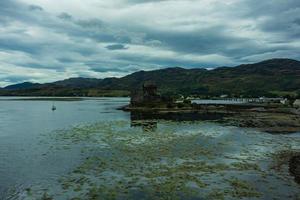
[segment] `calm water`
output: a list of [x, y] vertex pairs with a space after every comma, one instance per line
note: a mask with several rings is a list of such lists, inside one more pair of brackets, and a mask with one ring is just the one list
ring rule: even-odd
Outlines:
[[7, 193], [15, 190], [21, 190], [35, 184], [47, 183], [55, 180], [59, 176], [67, 172], [78, 163], [80, 155], [73, 151], [72, 155], [54, 152], [50, 154], [45, 155], [49, 149], [49, 145], [40, 144], [44, 134], [49, 134], [55, 130], [69, 127], [76, 124], [115, 120], [128, 120], [128, 113], [117, 111], [116, 108], [127, 103], [128, 99], [123, 98], [113, 99], [103, 99], [80, 101], [59, 101], [55, 102], [57, 109], [54, 113], [51, 109], [53, 101], [0, 101], [0, 198], [7, 198]]
[[115, 109], [128, 103], [128, 98], [98, 98], [81, 101], [55, 101], [57, 111], [51, 112], [52, 101], [10, 101], [3, 98], [0, 102], [0, 199], [136, 199], [158, 199], [172, 197], [182, 199], [295, 199], [299, 193], [299, 187], [289, 175], [285, 164], [274, 170], [276, 163], [274, 155], [289, 150], [299, 150], [300, 144], [300, 134], [284, 135], [272, 135], [249, 129], [225, 126], [211, 122], [196, 122], [144, 121], [130, 122], [130, 114]]
[[240, 100], [242, 99], [235, 100], [237, 101], [231, 100], [212, 100], [202, 99], [198, 99], [196, 100], [192, 100], [192, 103], [203, 104], [243, 104], [247, 102], [245, 101]]

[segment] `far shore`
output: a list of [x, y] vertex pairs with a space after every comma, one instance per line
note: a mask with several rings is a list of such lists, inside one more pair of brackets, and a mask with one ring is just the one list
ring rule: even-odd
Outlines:
[[85, 100], [81, 97], [7, 97], [1, 98], [0, 96], [0, 101], [80, 101]]
[[35, 96], [37, 97], [32, 96], [28, 97], [22, 96], [0, 96], [0, 101], [76, 101], [93, 100], [100, 100], [104, 98], [125, 98], [123, 97], [60, 97], [52, 96], [54, 97], [48, 96]]
[[[293, 133], [300, 132], [300, 108], [295, 108], [278, 104], [252, 103], [237, 103], [230, 104], [226, 103], [194, 104], [193, 104], [181, 107], [175, 107], [171, 108], [155, 106], [150, 107], [146, 106], [142, 107], [135, 107], [128, 105], [124, 106], [118, 109], [128, 112], [130, 112], [134, 119], [143, 120], [154, 119], [158, 119], [188, 121], [205, 120], [216, 121], [223, 124], [249, 128], [255, 128], [259, 130], [275, 134]], [[114, 97], [39, 97], [19, 97], [13, 96], [7, 97], [0, 97], [0, 101], [76, 101], [93, 100], [97, 99], [100, 100], [103, 98], [116, 98]]]
[[131, 112], [134, 118], [148, 119], [185, 120], [213, 120], [228, 125], [250, 128], [255, 128], [262, 131], [277, 134], [291, 133], [300, 132], [300, 109], [274, 104], [203, 104], [198, 104], [190, 107], [174, 108], [142, 107], [132, 107], [129, 105], [119, 109], [130, 112]]

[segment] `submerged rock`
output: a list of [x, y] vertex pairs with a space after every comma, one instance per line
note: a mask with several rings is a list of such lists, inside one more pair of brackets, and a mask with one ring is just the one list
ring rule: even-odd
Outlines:
[[300, 183], [300, 155], [296, 155], [296, 156], [291, 157], [289, 161], [289, 171], [292, 176], [294, 176], [295, 180], [299, 185]]

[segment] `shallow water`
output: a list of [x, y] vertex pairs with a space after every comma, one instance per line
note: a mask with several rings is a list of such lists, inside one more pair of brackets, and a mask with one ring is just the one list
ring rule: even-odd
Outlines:
[[296, 150], [300, 148], [300, 134], [284, 135], [273, 135], [248, 129], [226, 126], [212, 122], [190, 122], [152, 121], [132, 123], [129, 114], [115, 109], [129, 102], [126, 98], [96, 98], [83, 101], [62, 101], [54, 102], [58, 110], [51, 112], [52, 101], [0, 101], [0, 199], [113, 199], [244, 199], [295, 199], [299, 193], [299, 187], [288, 173], [286, 165], [276, 171], [271, 167], [276, 163], [272, 155], [287, 150]]
[[197, 100], [192, 100], [192, 103], [203, 104], [241, 104], [246, 103], [248, 102], [241, 100], [243, 99], [231, 100], [217, 100], [201, 99], [195, 99]]

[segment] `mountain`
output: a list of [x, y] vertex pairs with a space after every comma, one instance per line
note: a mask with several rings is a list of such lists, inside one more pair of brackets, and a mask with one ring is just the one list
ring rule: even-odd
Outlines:
[[107, 78], [103, 79], [83, 78], [72, 78], [52, 83], [42, 84], [36, 84], [24, 83], [6, 87], [0, 91], [0, 95], [23, 95], [64, 96], [124, 96], [129, 95], [130, 91], [140, 89], [145, 81], [151, 81], [156, 83], [161, 93], [170, 94], [196, 95], [201, 96], [218, 96], [222, 94], [227, 94], [233, 96], [247, 96], [251, 97], [264, 96], [274, 96], [295, 95], [300, 94], [300, 62], [296, 60], [286, 59], [273, 59], [251, 64], [245, 64], [234, 67], [220, 67], [213, 70], [208, 70], [200, 68], [191, 69], [187, 69], [176, 67], [150, 71], [139, 71], [120, 78]]
[[99, 82], [102, 80], [100, 79], [88, 78], [84, 78], [78, 77], [80, 78], [72, 78], [60, 81], [59, 81], [52, 83], [54, 85], [64, 87], [81, 88], [91, 88], [96, 87]]
[[34, 87], [38, 87], [42, 84], [37, 83], [25, 82], [23, 82], [23, 83], [11, 85], [4, 88], [4, 89], [8, 90], [12, 90], [25, 89], [29, 89]]
[[300, 62], [295, 60], [285, 59], [274, 59], [252, 64], [242, 65], [235, 67], [221, 67], [213, 70], [199, 69], [170, 68], [151, 71], [140, 71], [129, 75], [122, 78], [111, 81], [107, 85], [102, 83], [102, 87], [117, 89], [129, 90], [141, 88], [141, 85], [146, 81], [151, 81], [155, 82], [163, 93], [177, 93], [187, 95], [193, 94], [198, 95], [218, 96], [222, 94], [252, 96], [269, 96], [284, 95], [287, 93], [298, 93], [300, 86]]

